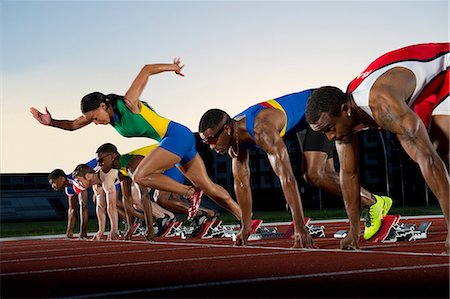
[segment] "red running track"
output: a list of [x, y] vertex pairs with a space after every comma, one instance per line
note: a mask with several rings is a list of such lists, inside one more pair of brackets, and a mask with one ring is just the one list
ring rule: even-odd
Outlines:
[[[248, 298], [252, 297], [329, 298], [449, 298], [449, 256], [443, 254], [446, 229], [443, 218], [428, 219], [433, 222], [426, 240], [385, 243], [361, 242], [361, 251], [339, 251], [339, 240], [333, 239], [334, 231], [348, 227], [346, 222], [311, 222], [315, 225], [325, 225], [326, 238], [314, 239], [320, 249], [291, 249], [292, 239], [273, 239], [253, 241], [246, 247], [232, 247], [230, 239], [217, 239], [203, 240], [197, 239], [159, 238], [153, 243], [146, 242], [141, 238], [131, 241], [89, 241], [61, 239], [0, 241], [1, 257], [1, 298], [67, 297], [90, 298], [94, 297], [195, 298]], [[405, 220], [400, 221], [419, 224], [427, 219], [415, 219]], [[280, 226], [279, 231], [285, 230], [287, 226]]]

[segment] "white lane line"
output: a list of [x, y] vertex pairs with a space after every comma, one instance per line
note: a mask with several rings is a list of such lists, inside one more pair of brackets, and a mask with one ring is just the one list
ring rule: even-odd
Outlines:
[[[103, 245], [99, 246], [79, 247], [76, 246], [74, 247], [56, 248], [55, 250], [54, 248], [50, 249], [34, 250], [17, 251], [11, 252], [4, 252], [4, 250], [1, 254], [2, 256], [11, 255], [17, 255], [29, 253], [29, 254], [40, 253], [54, 252], [63, 251], [76, 251], [90, 249], [101, 249], [108, 248], [112, 249], [111, 245]], [[114, 246], [113, 248], [121, 248], [121, 246]]]
[[354, 270], [333, 272], [317, 273], [271, 277], [263, 277], [250, 279], [246, 279], [222, 281], [202, 283], [193, 284], [177, 285], [160, 287], [130, 290], [88, 294], [70, 297], [62, 297], [65, 298], [81, 298], [104, 297], [130, 295], [132, 294], [156, 292], [190, 288], [200, 288], [218, 286], [265, 282], [274, 281], [278, 281], [298, 279], [317, 278], [336, 276], [353, 275], [358, 274], [397, 271], [416, 270], [448, 267], [450, 263], [445, 263], [443, 264], [437, 264], [414, 266], [388, 267], [384, 268], [368, 269]]
[[72, 255], [56, 256], [48, 257], [28, 258], [9, 260], [0, 260], [0, 264], [3, 264], [19, 262], [28, 262], [45, 261], [63, 259], [77, 258], [92, 257], [92, 256], [101, 257], [109, 255], [119, 255], [131, 253], [133, 254], [151, 252], [151, 253], [160, 252], [167, 252], [183, 250], [184, 251], [196, 249], [197, 248], [183, 248], [178, 248], [153, 249], [136, 250], [134, 249], [126, 250], [120, 249], [119, 251], [107, 252], [93, 253], [87, 254], [83, 253], [82, 255], [76, 254], [78, 255]]
[[[264, 256], [289, 254], [291, 253], [285, 252], [271, 252], [269, 253], [245, 254], [230, 255], [222, 256], [201, 257], [191, 258], [184, 258], [165, 260], [138, 262], [123, 263], [93, 266], [77, 267], [58, 269], [37, 270], [31, 271], [15, 272], [5, 273], [1, 273], [0, 276], [6, 276], [27, 275], [34, 274], [51, 273], [73, 271], [77, 271], [94, 270], [101, 269], [122, 267], [137, 266], [157, 264], [179, 263], [184, 262], [194, 262], [212, 260], [219, 260], [228, 259], [243, 258]], [[298, 251], [297, 253], [303, 253]]]

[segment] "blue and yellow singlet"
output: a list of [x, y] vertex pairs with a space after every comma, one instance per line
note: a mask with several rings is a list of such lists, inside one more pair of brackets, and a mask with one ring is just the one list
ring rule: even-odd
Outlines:
[[255, 119], [260, 111], [264, 109], [271, 108], [277, 109], [283, 112], [286, 116], [287, 122], [280, 132], [280, 136], [282, 137], [290, 133], [296, 132], [302, 129], [306, 128], [306, 121], [304, 115], [305, 115], [306, 105], [308, 99], [312, 92], [312, 90], [306, 90], [304, 91], [290, 94], [274, 99], [256, 104], [248, 108], [234, 117], [234, 119], [245, 116], [246, 128], [250, 135], [254, 138], [254, 125]]

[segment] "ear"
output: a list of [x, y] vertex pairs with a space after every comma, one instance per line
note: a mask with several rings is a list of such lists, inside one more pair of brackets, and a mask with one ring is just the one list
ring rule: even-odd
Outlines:
[[100, 103], [99, 107], [100, 107], [105, 110], [109, 107], [105, 104], [107, 103], [102, 103], [104, 102]]
[[345, 103], [341, 105], [341, 112], [345, 114], [350, 117], [351, 115], [351, 107], [349, 103]]
[[224, 127], [224, 129], [227, 135], [230, 136], [232, 134], [232, 130], [233, 130], [232, 126], [228, 124], [225, 124]]

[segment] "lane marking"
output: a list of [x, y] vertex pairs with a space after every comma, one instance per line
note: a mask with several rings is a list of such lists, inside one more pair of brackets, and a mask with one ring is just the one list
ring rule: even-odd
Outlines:
[[[128, 253], [134, 253], [132, 254], [149, 252], [153, 253], [156, 252], [163, 252], [183, 250], [183, 251], [197, 249], [195, 248], [167, 248], [165, 249], [150, 249], [134, 250], [136, 249], [129, 250], [125, 250], [121, 249], [120, 251], [94, 253], [84, 254], [80, 257], [89, 257], [96, 256], [101, 257], [107, 255], [120, 255]], [[58, 256], [48, 257], [28, 258], [9, 260], [0, 260], [0, 264], [3, 264], [19, 262], [28, 262], [45, 261], [62, 259], [75, 258], [80, 258], [79, 254], [75, 255], [70, 255]]]
[[[116, 264], [100, 265], [95, 266], [75, 267], [59, 269], [55, 269], [39, 270], [18, 272], [2, 273], [0, 275], [2, 277], [7, 276], [28, 275], [32, 274], [53, 273], [59, 272], [93, 270], [111, 268], [123, 267], [136, 266], [158, 264], [178, 263], [183, 262], [214, 260], [232, 259], [239, 258], [254, 257], [274, 255], [279, 255], [290, 254], [290, 252], [271, 252], [269, 253], [244, 254], [221, 256], [202, 257], [190, 258], [183, 258], [166, 260], [162, 260], [141, 262], [120, 263]], [[297, 253], [304, 253], [299, 251]]]
[[263, 277], [250, 279], [246, 279], [222, 281], [204, 283], [200, 283], [168, 286], [151, 288], [138, 289], [122, 291], [117, 291], [98, 293], [79, 295], [80, 296], [62, 297], [63, 298], [84, 298], [103, 297], [120, 296], [141, 293], [147, 293], [163, 291], [167, 291], [190, 288], [200, 288], [218, 286], [242, 284], [265, 282], [274, 281], [279, 281], [296, 279], [319, 278], [334, 276], [339, 276], [381, 272], [392, 271], [416, 270], [449, 267], [449, 262], [444, 264], [437, 264], [417, 266], [387, 267], [388, 268], [367, 269], [331, 272], [293, 275], [274, 277]]

